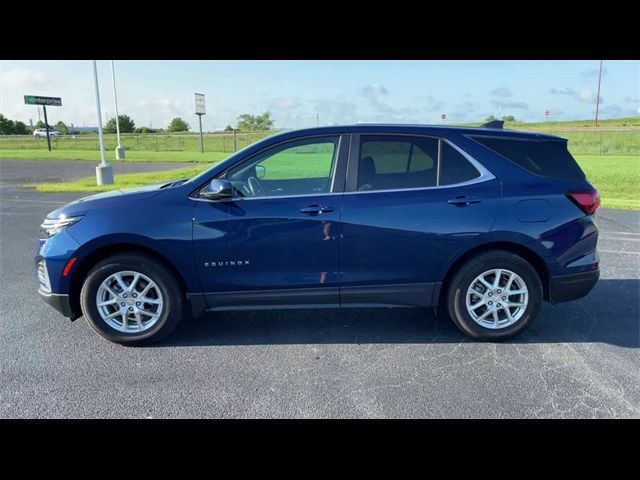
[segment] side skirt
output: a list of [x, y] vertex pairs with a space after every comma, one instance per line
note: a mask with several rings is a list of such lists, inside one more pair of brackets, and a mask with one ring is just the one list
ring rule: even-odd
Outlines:
[[428, 283], [335, 287], [247, 291], [219, 292], [187, 295], [194, 316], [199, 316], [209, 311], [258, 310], [281, 309], [343, 308], [390, 307], [428, 307], [437, 306], [440, 287], [440, 282]]

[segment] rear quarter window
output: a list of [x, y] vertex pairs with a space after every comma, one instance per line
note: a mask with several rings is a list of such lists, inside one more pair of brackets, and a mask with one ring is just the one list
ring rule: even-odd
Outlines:
[[488, 148], [531, 173], [539, 176], [569, 180], [585, 180], [586, 176], [568, 150], [566, 141], [546, 140], [524, 140], [505, 138], [474, 136], [473, 139]]

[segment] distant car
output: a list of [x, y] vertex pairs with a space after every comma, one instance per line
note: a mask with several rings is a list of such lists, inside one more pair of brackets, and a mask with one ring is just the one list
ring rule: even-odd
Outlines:
[[[33, 135], [38, 138], [46, 138], [47, 134], [46, 132], [47, 132], [45, 128], [42, 128], [34, 130]], [[59, 131], [53, 129], [49, 129], [49, 133], [50, 137], [61, 137], [62, 133]]]
[[409, 125], [362, 125], [325, 127], [281, 133], [250, 145], [195, 177], [128, 190], [117, 190], [79, 199], [50, 213], [44, 221], [35, 260], [40, 296], [72, 320], [83, 315], [96, 332], [111, 341], [131, 345], [149, 344], [168, 335], [188, 309], [195, 317], [209, 310], [224, 318], [230, 310], [332, 307], [436, 307], [470, 337], [496, 341], [519, 333], [537, 317], [544, 300], [555, 303], [581, 298], [591, 291], [599, 277], [598, 236], [595, 214], [601, 198], [567, 149], [567, 140], [553, 135], [503, 130], [501, 121], [478, 128]]

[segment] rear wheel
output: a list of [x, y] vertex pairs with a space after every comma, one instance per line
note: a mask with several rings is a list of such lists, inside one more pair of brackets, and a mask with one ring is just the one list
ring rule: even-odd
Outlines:
[[167, 336], [177, 325], [183, 314], [183, 296], [180, 288], [176, 281], [163, 265], [154, 258], [144, 255], [131, 253], [114, 255], [101, 261], [89, 272], [81, 292], [81, 305], [84, 316], [92, 328], [99, 334], [110, 341], [127, 345], [142, 345], [156, 342]]
[[456, 273], [451, 280], [447, 293], [447, 310], [456, 325], [465, 333], [476, 339], [487, 340], [500, 340], [516, 335], [534, 321], [538, 314], [542, 303], [543, 291], [540, 279], [535, 269], [525, 259], [511, 252], [494, 250], [479, 255], [466, 262]]

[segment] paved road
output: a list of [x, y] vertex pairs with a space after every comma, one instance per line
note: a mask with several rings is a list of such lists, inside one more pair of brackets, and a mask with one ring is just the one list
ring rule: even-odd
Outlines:
[[[72, 161], [66, 160], [62, 161], [50, 160], [26, 160], [0, 159], [0, 186], [14, 186], [32, 182], [66, 181], [95, 175], [95, 168], [98, 162], [86, 161]], [[191, 163], [159, 162], [133, 162], [129, 163], [125, 162], [113, 162], [115, 175], [122, 173], [148, 172], [165, 170], [195, 165]]]
[[37, 298], [31, 264], [40, 222], [46, 213], [78, 195], [40, 194], [7, 186], [0, 188], [0, 417], [501, 417], [640, 417], [640, 216], [638, 212], [600, 210], [602, 280], [583, 301], [544, 307], [540, 320], [521, 337], [504, 344], [476, 343], [462, 336], [450, 322], [437, 321], [425, 310], [340, 310], [226, 313], [182, 324], [168, 342], [149, 348], [128, 348], [110, 344], [94, 334], [82, 319], [71, 324]]

